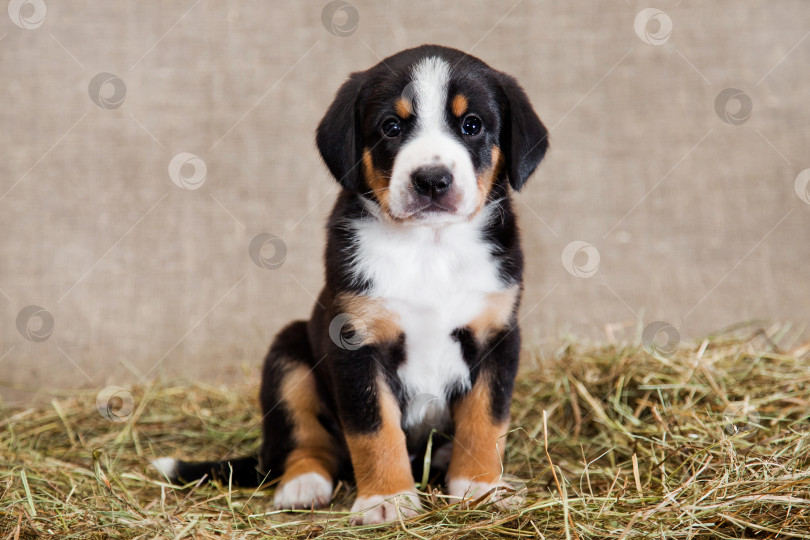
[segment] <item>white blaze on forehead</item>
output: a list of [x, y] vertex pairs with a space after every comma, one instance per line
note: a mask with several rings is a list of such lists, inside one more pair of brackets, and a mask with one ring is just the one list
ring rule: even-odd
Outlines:
[[444, 60], [438, 57], [429, 57], [422, 60], [414, 66], [412, 73], [412, 87], [414, 91], [417, 126], [420, 131], [435, 130], [441, 130], [444, 123], [444, 114], [447, 98], [450, 75], [450, 65]]
[[437, 57], [427, 57], [416, 63], [412, 68], [410, 81], [403, 92], [403, 97], [411, 101], [416, 120], [415, 131], [398, 152], [394, 162], [389, 189], [389, 203], [392, 215], [396, 217], [407, 217], [410, 208], [421, 204], [411, 186], [412, 173], [422, 167], [444, 167], [450, 172], [453, 178], [451, 192], [457, 201], [454, 214], [448, 216], [436, 215], [433, 221], [465, 219], [475, 211], [477, 203], [477, 181], [469, 152], [452, 132], [453, 128], [447, 121], [446, 112], [449, 95], [449, 83], [451, 75], [451, 66], [447, 61]]

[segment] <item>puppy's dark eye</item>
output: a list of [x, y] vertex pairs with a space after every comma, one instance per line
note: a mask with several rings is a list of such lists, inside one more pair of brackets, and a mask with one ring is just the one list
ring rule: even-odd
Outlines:
[[474, 115], [469, 115], [464, 118], [462, 123], [461, 130], [464, 135], [470, 136], [475, 135], [480, 131], [482, 126], [482, 122], [480, 118]]
[[381, 131], [383, 135], [389, 138], [395, 138], [400, 135], [401, 130], [401, 126], [399, 120], [395, 118], [391, 117], [384, 120], [381, 126]]

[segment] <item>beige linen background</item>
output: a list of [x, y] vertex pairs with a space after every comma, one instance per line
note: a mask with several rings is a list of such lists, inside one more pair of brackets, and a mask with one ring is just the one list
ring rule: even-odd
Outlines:
[[[435, 42], [466, 50], [520, 79], [551, 132], [552, 150], [517, 201], [527, 255], [526, 292], [521, 314], [527, 346], [552, 343], [566, 332], [595, 339], [636, 339], [638, 329], [656, 320], [670, 324], [686, 340], [753, 317], [804, 325], [810, 316], [810, 283], [808, 279], [810, 206], [804, 170], [810, 168], [810, 26], [810, 5], [804, 1], [560, 2], [245, 1], [183, 0], [164, 2], [12, 0], [0, 19], [0, 228], [0, 394], [6, 403], [31, 399], [39, 388], [98, 389], [160, 377], [182, 376], [217, 383], [254, 375], [273, 334], [288, 320], [307, 316], [322, 282], [323, 225], [337, 190], [315, 152], [312, 132], [344, 77], [406, 47]], [[250, 257], [250, 242], [265, 232], [278, 238]]]

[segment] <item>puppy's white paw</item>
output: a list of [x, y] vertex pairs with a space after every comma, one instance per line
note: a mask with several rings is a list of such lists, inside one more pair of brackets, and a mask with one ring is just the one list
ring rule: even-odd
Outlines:
[[333, 486], [332, 481], [317, 473], [311, 472], [302, 474], [280, 484], [275, 493], [274, 502], [275, 509], [310, 509], [323, 507], [331, 501]]
[[357, 498], [352, 507], [351, 512], [358, 514], [351, 520], [354, 525], [364, 525], [385, 523], [398, 520], [400, 513], [404, 519], [416, 516], [422, 508], [417, 492], [411, 491], [405, 491], [394, 495], [376, 495]]
[[447, 485], [449, 498], [463, 501], [466, 505], [488, 493], [488, 502], [495, 502], [495, 506], [503, 510], [512, 510], [517, 508], [525, 502], [525, 494], [515, 491], [508, 483], [501, 481], [494, 483], [484, 482], [463, 478], [457, 478], [448, 481]]

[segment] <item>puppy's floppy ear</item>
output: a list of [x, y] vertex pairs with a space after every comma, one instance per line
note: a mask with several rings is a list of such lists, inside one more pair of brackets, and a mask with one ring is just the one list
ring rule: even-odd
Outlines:
[[336, 96], [319, 125], [316, 134], [316, 143], [323, 160], [336, 180], [345, 188], [351, 190], [358, 190], [362, 184], [361, 162], [363, 145], [360, 121], [359, 100], [365, 80], [364, 73], [353, 73], [338, 91]]
[[543, 158], [549, 146], [548, 132], [536, 114], [526, 94], [513, 77], [500, 72], [499, 80], [503, 95], [504, 120], [501, 132], [500, 144], [506, 159], [506, 168], [510, 184], [516, 190], [520, 190], [529, 177]]

